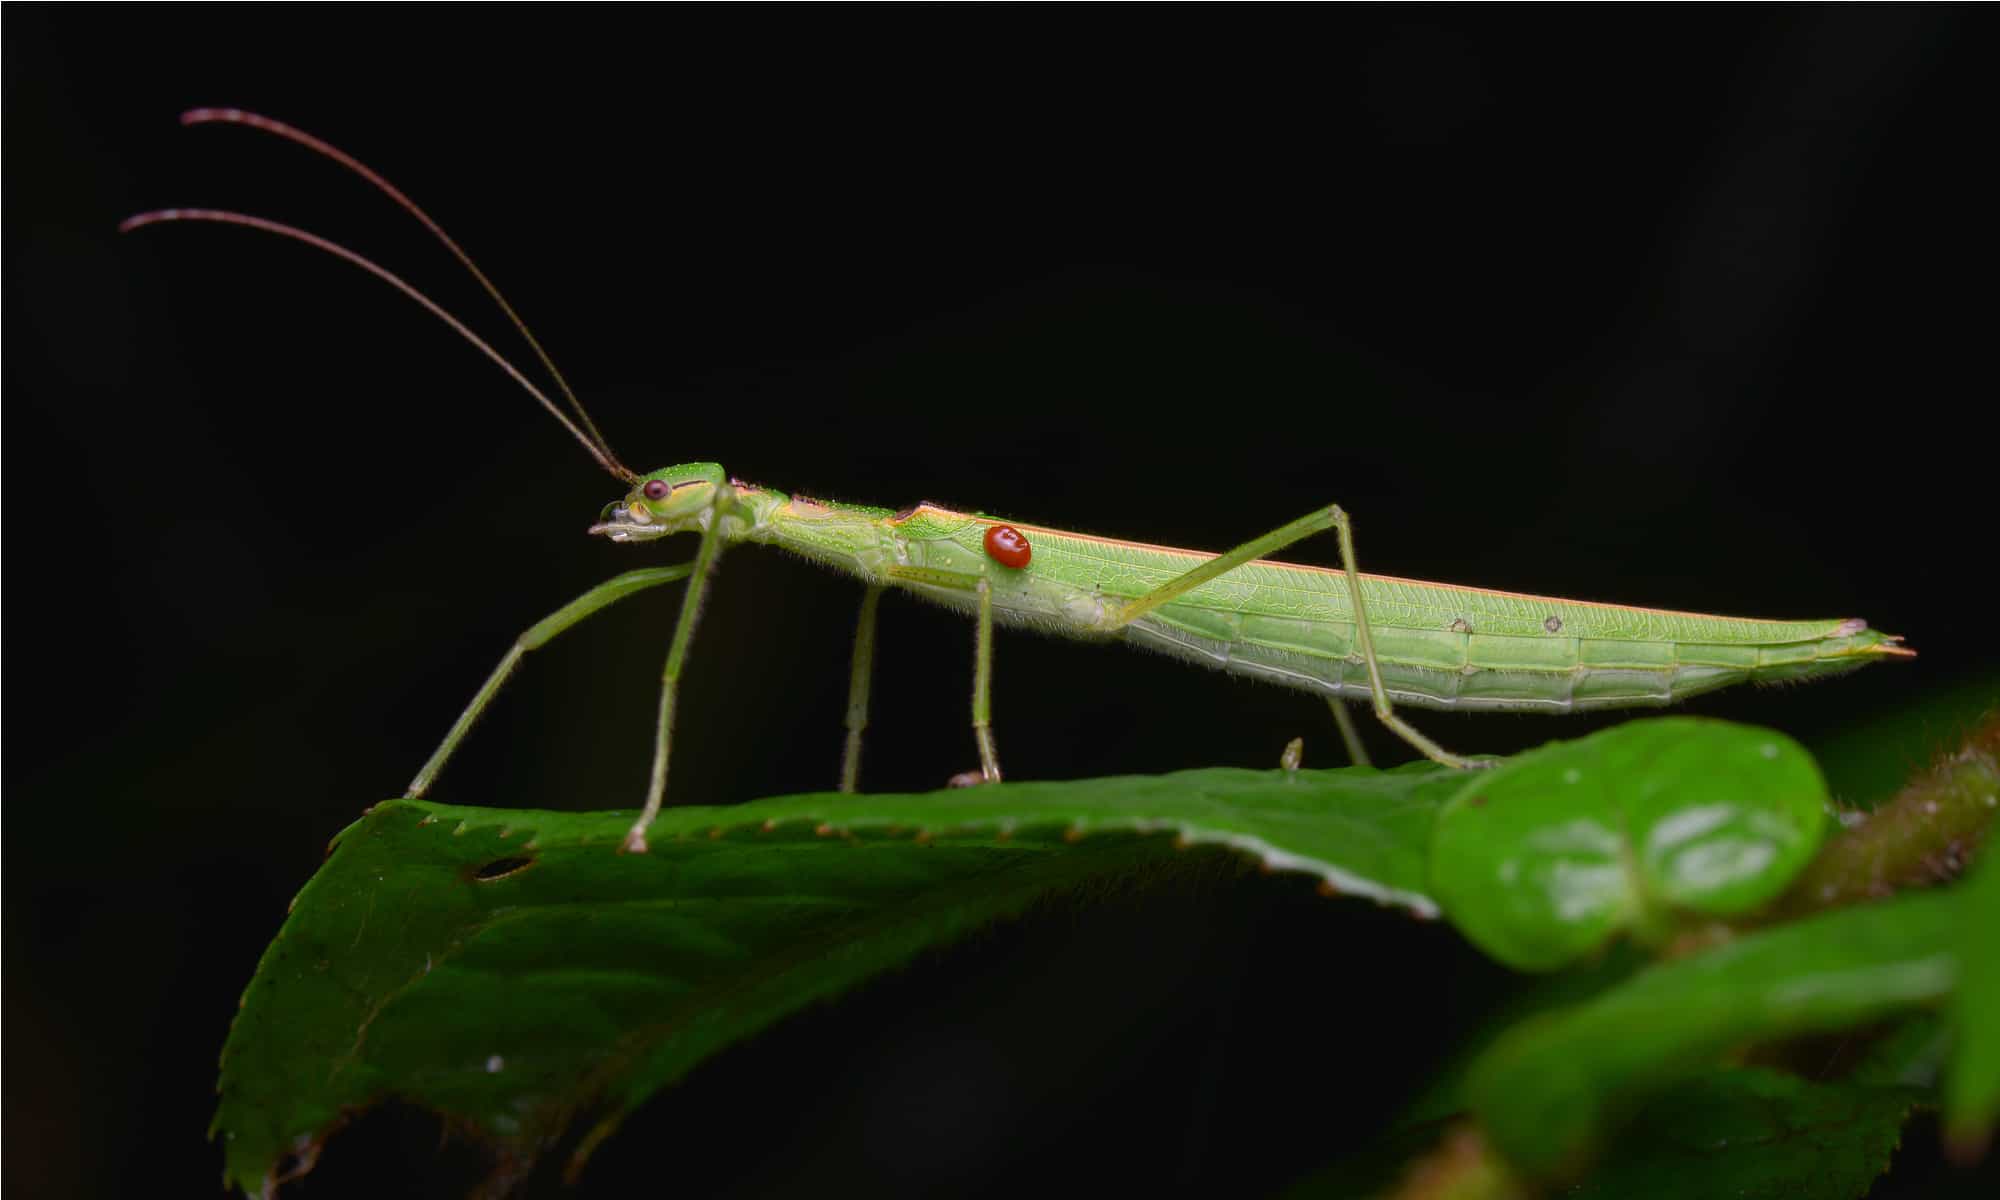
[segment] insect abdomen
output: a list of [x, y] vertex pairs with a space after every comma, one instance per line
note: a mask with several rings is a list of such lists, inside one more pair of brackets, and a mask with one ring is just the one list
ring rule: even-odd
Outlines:
[[[1479, 634], [1467, 629], [1420, 630], [1377, 627], [1373, 638], [1384, 683], [1393, 702], [1435, 709], [1562, 712], [1663, 705], [1737, 683], [1802, 679], [1844, 673], [1886, 653], [1901, 653], [1891, 638], [1865, 628], [1801, 642], [1756, 645], [1612, 641], [1550, 633], [1537, 637]], [[1172, 608], [1137, 624], [1127, 637], [1135, 643], [1238, 674], [1324, 694], [1365, 699], [1369, 688], [1351, 624]]]

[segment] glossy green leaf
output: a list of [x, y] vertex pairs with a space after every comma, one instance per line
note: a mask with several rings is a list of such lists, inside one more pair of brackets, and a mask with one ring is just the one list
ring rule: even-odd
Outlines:
[[1812, 758], [1792, 740], [1769, 730], [1692, 718], [1665, 718], [1621, 725], [1592, 736], [1523, 754], [1469, 783], [1441, 813], [1433, 843], [1432, 890], [1458, 927], [1487, 953], [1522, 970], [1554, 969], [1592, 951], [1622, 931], [1661, 932], [1678, 914], [1727, 915], [1748, 910], [1776, 896], [1813, 855], [1825, 832], [1826, 791]]
[[1429, 765], [1387, 771], [1265, 772], [1221, 770], [1065, 784], [1017, 784], [916, 796], [799, 796], [723, 808], [670, 808], [654, 827], [649, 855], [614, 854], [632, 814], [466, 809], [405, 800], [383, 803], [342, 834], [259, 965], [225, 1049], [215, 1130], [225, 1139], [227, 1178], [256, 1193], [310, 1164], [327, 1135], [351, 1114], [393, 1097], [416, 1103], [481, 1134], [517, 1167], [585, 1114], [601, 1137], [632, 1107], [715, 1051], [783, 1017], [1052, 893], [1100, 881], [1173, 871], [1186, 845], [1220, 844], [1280, 869], [1315, 873], [1330, 887], [1431, 916], [1423, 859], [1436, 811], [1463, 780]]
[[1840, 910], [1754, 935], [1682, 960], [1648, 969], [1598, 998], [1567, 1012], [1527, 1023], [1503, 1038], [1475, 1066], [1466, 1090], [1474, 1109], [1499, 1150], [1532, 1174], [1557, 1175], [1576, 1169], [1644, 1098], [1739, 1045], [1785, 1036], [1841, 1029], [1947, 998], [1958, 974], [1960, 926], [1968, 916], [1962, 897], [1948, 891]]

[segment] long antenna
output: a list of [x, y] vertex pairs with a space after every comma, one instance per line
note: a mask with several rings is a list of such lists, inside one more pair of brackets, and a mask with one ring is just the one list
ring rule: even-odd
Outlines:
[[[280, 121], [238, 108], [205, 108], [188, 109], [179, 119], [184, 126], [212, 123], [236, 124], [274, 134], [331, 160], [367, 181], [413, 216], [460, 261], [508, 318], [555, 382], [585, 430], [594, 454], [617, 476], [629, 480], [637, 476], [619, 460], [562, 373], [524, 321], [493, 282], [429, 214], [383, 176], [344, 151], [304, 131]], [[387, 272], [343, 251], [344, 256], [393, 281], [394, 277]], [[328, 249], [334, 244], [313, 238], [307, 242]], [[576, 434], [576, 426], [564, 418], [564, 425]], [[423, 301], [441, 316], [446, 315], [427, 300]], [[463, 333], [466, 327], [453, 319], [452, 324]], [[406, 291], [416, 297], [414, 290], [396, 281]], [[509, 370], [519, 380], [519, 372]]]
[[552, 414], [612, 476], [631, 482], [638, 476], [620, 463], [601, 442], [586, 435], [568, 415], [500, 353], [442, 307], [395, 274], [347, 248], [312, 233], [268, 219], [224, 210], [188, 208], [150, 211], [126, 218], [117, 228], [123, 233], [158, 223], [196, 221], [242, 226], [293, 239], [352, 263], [390, 284], [439, 318], [499, 366]]

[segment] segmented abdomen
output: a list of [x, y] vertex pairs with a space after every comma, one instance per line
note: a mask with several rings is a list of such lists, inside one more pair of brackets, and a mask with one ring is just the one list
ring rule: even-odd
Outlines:
[[[1800, 679], [1841, 673], [1863, 666], [1888, 639], [1866, 627], [1845, 632], [1852, 623], [1828, 622], [1836, 633], [1807, 641], [1759, 644], [1608, 640], [1545, 631], [1539, 635], [1482, 634], [1470, 629], [1421, 630], [1373, 626], [1374, 644], [1385, 687], [1394, 703], [1439, 709], [1561, 712], [1664, 705], [1739, 682]], [[1134, 643], [1233, 673], [1330, 695], [1366, 699], [1369, 685], [1351, 625], [1172, 607], [1135, 624], [1125, 635]]]

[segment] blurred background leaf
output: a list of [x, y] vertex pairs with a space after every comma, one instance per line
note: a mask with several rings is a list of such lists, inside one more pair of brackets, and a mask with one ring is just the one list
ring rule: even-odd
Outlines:
[[1675, 1085], [1646, 1104], [1631, 1122], [1634, 1135], [1608, 1150], [1602, 1167], [1564, 1195], [1598, 1200], [1648, 1200], [1653, 1197], [1726, 1196], [1756, 1200], [1860, 1200], [1889, 1166], [1908, 1116], [1925, 1099], [1918, 1089], [1817, 1084], [1767, 1069], [1739, 1068], [1711, 1072]]
[[1467, 1088], [1473, 1109], [1501, 1152], [1534, 1175], [1578, 1172], [1610, 1131], [1631, 1116], [1643, 1099], [1738, 1046], [1804, 1034], [1844, 1030], [1906, 1010], [1948, 1001], [1959, 970], [1957, 931], [1972, 916], [1961, 888], [1845, 909], [1764, 931], [1643, 972], [1572, 1010], [1540, 1017], [1503, 1036], [1474, 1067]]

